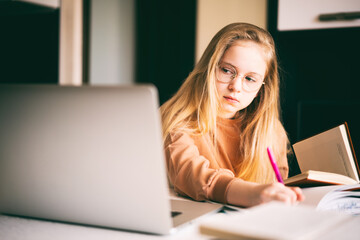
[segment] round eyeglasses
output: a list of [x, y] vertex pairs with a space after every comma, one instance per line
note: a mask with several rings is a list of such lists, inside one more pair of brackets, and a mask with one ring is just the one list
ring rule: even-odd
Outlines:
[[244, 90], [249, 92], [256, 91], [261, 88], [261, 86], [265, 83], [262, 76], [256, 73], [249, 73], [245, 75], [242, 75], [238, 74], [236, 70], [232, 65], [224, 63], [220, 63], [217, 67], [216, 72], [216, 77], [219, 82], [224, 83], [229, 83], [236, 79], [240, 76], [242, 81], [242, 87]]

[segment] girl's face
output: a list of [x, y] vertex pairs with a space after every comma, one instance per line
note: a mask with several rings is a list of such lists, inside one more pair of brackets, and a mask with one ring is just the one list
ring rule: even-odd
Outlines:
[[219, 97], [220, 105], [220, 110], [217, 116], [224, 118], [234, 118], [236, 113], [250, 105], [250, 104], [256, 96], [262, 85], [265, 75], [267, 69], [267, 65], [264, 50], [260, 45], [251, 41], [243, 41], [239, 40], [226, 50], [216, 70], [216, 86]]

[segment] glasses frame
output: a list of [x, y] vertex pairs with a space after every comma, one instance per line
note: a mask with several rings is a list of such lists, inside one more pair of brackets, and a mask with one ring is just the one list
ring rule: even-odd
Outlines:
[[227, 64], [228, 66], [234, 70], [234, 74], [231, 76], [231, 80], [229, 81], [221, 81], [218, 76], [221, 71], [221, 63], [218, 63], [215, 72], [216, 80], [220, 82], [221, 83], [228, 84], [235, 80], [236, 79], [240, 77], [241, 77], [241, 85], [244, 91], [245, 90], [247, 92], [254, 92], [259, 90], [265, 83], [264, 78], [262, 81], [260, 85], [255, 89], [248, 89], [248, 88], [245, 82], [244, 84], [244, 79], [247, 75], [248, 74], [242, 75], [244, 74], [238, 74], [238, 72], [234, 66]]

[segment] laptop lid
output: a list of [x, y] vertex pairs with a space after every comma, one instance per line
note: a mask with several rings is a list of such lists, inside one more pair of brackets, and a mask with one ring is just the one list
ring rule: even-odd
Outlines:
[[63, 87], [52, 85], [45, 86], [1, 85], [0, 93], [0, 212], [4, 213], [38, 218], [131, 230], [164, 234], [168, 233], [172, 227], [165, 166], [162, 147], [161, 128], [158, 110], [158, 100], [156, 88], [150, 85], [106, 87]]

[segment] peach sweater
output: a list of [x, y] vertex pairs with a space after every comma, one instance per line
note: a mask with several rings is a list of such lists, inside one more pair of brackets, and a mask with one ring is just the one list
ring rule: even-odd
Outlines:
[[[223, 119], [219, 118], [217, 125], [218, 144], [219, 156], [215, 159], [213, 145], [209, 135], [197, 136], [193, 136], [186, 133], [181, 133], [171, 134], [165, 145], [165, 152], [167, 164], [168, 176], [170, 181], [173, 186], [175, 191], [182, 195], [188, 196], [196, 200], [203, 200], [207, 199], [219, 202], [226, 203], [227, 195], [227, 189], [230, 184], [235, 178], [235, 167], [241, 160], [238, 156], [238, 148], [240, 140], [239, 135], [239, 120]], [[286, 178], [288, 174], [288, 167], [286, 151], [286, 136], [283, 129], [279, 128], [278, 140], [282, 150], [274, 153], [277, 159], [279, 168], [283, 177]]]

